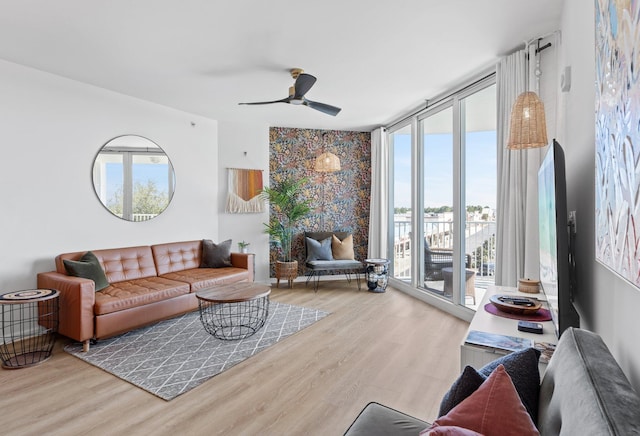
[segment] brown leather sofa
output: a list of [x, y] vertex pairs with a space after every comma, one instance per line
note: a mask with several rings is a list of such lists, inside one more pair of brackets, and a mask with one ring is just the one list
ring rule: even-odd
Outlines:
[[84, 344], [83, 350], [88, 351], [90, 341], [117, 335], [136, 328], [194, 310], [199, 306], [195, 294], [198, 290], [222, 284], [254, 280], [254, 254], [231, 253], [231, 267], [213, 268], [199, 268], [202, 257], [202, 240], [100, 250], [92, 250], [100, 262], [109, 283], [108, 287], [97, 292], [93, 280], [68, 275], [63, 262], [64, 259], [79, 260], [85, 252], [59, 254], [55, 260], [56, 271], [39, 273], [37, 281], [39, 287], [59, 290], [59, 333]]

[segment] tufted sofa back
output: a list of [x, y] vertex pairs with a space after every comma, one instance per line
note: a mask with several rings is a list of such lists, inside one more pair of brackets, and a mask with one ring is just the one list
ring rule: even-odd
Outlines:
[[[152, 277], [158, 275], [156, 269], [152, 252], [150, 246], [139, 246], [133, 247], [97, 250], [93, 251], [100, 263], [105, 273], [109, 283], [114, 283], [141, 278]], [[79, 260], [85, 252], [59, 254], [55, 259], [57, 273], [67, 274], [63, 261], [64, 259]]]
[[199, 268], [202, 256], [202, 240], [190, 241], [159, 244], [151, 246], [152, 251], [156, 266], [158, 275], [195, 268]]

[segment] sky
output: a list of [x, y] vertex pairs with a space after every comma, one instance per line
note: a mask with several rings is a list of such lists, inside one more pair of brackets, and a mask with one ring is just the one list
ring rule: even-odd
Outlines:
[[[466, 204], [486, 206], [495, 209], [496, 205], [496, 186], [497, 170], [496, 147], [496, 131], [481, 131], [467, 133], [466, 144]], [[425, 135], [425, 207], [451, 206], [453, 202], [453, 172], [452, 137], [451, 133]], [[394, 207], [411, 207], [411, 136], [407, 134], [395, 134], [394, 139]]]
[[[133, 166], [133, 183], [140, 182], [145, 185], [149, 179], [153, 180], [159, 192], [168, 192], [168, 172], [166, 164], [145, 164], [135, 163]], [[121, 187], [123, 183], [123, 168], [121, 163], [106, 163], [107, 199], [111, 199], [117, 189]]]

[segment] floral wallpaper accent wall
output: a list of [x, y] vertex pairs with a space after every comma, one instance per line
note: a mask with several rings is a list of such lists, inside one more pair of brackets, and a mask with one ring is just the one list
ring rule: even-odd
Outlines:
[[[298, 260], [299, 275], [304, 275], [304, 231], [345, 231], [353, 234], [355, 256], [358, 261], [366, 258], [368, 249], [368, 240], [371, 176], [371, 136], [369, 132], [361, 132], [271, 127], [270, 132], [269, 185], [273, 186], [290, 177], [296, 179], [307, 177], [309, 181], [304, 190], [305, 196], [311, 200], [312, 212], [298, 225], [292, 245], [292, 257]], [[342, 170], [332, 173], [319, 173], [314, 170], [315, 158], [323, 152], [331, 152], [339, 157]], [[275, 261], [279, 259], [280, 251], [278, 247], [272, 246], [270, 251], [271, 277], [275, 277], [274, 270]]]

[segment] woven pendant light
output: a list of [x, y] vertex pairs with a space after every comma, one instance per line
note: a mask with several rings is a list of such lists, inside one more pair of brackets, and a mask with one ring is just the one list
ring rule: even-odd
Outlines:
[[328, 152], [324, 152], [317, 157], [315, 161], [315, 171], [320, 172], [331, 172], [340, 171], [341, 167], [339, 158], [335, 154]]
[[535, 92], [528, 91], [519, 95], [512, 109], [509, 136], [507, 148], [513, 150], [543, 147], [548, 144], [544, 109], [544, 105]]

